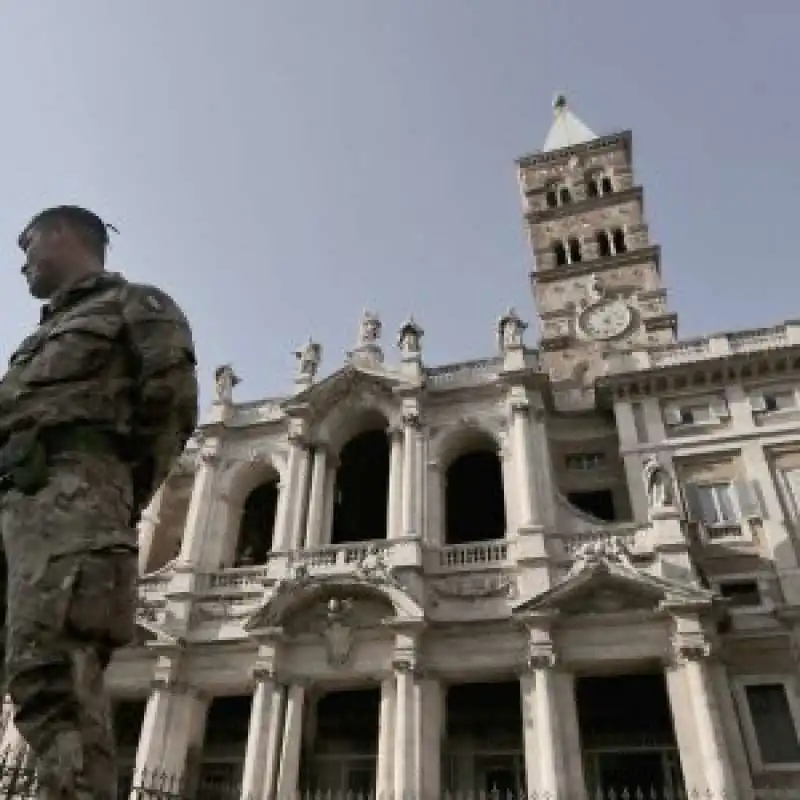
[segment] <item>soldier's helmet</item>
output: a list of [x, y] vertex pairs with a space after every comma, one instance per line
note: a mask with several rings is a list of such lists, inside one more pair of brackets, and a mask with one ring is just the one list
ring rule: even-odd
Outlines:
[[62, 205], [45, 209], [33, 217], [19, 235], [18, 243], [21, 249], [26, 250], [31, 231], [36, 225], [44, 222], [62, 220], [82, 227], [92, 234], [93, 238], [105, 248], [109, 243], [109, 231], [118, 232], [114, 226], [107, 223], [99, 216], [90, 210], [74, 205]]

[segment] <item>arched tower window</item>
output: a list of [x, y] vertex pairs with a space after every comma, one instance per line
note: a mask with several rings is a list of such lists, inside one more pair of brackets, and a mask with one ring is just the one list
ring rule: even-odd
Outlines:
[[488, 442], [483, 447], [461, 454], [451, 462], [445, 473], [445, 544], [458, 544], [504, 538], [506, 530], [505, 500], [500, 458]]
[[601, 186], [602, 194], [604, 195], [612, 193], [614, 191], [613, 187], [613, 183], [611, 177], [607, 175], [603, 175], [601, 179]]
[[615, 254], [622, 254], [628, 251], [625, 233], [621, 228], [617, 228], [612, 233], [613, 246]]
[[568, 241], [569, 253], [569, 263], [578, 263], [582, 261], [582, 251], [580, 241], [574, 237], [570, 237]]
[[597, 247], [597, 254], [599, 258], [609, 257], [612, 253], [611, 241], [608, 235], [605, 231], [598, 231], [595, 236]]
[[587, 197], [594, 198], [598, 196], [599, 192], [598, 181], [594, 178], [590, 178], [587, 183]]
[[244, 503], [240, 524], [239, 535], [235, 559], [235, 566], [261, 565], [267, 562], [273, 541], [279, 491], [277, 478], [257, 485], [248, 495]]
[[558, 197], [555, 188], [552, 187], [547, 189], [546, 196], [546, 204], [548, 208], [553, 208], [557, 207], [558, 203]]
[[568, 204], [572, 201], [572, 197], [569, 188], [565, 186], [562, 186], [559, 191], [559, 197], [561, 205]]
[[568, 264], [567, 250], [563, 242], [558, 241], [553, 244], [553, 249], [556, 265], [561, 266]]
[[366, 541], [387, 538], [387, 526], [390, 452], [386, 429], [374, 429], [355, 436], [341, 449], [334, 491], [333, 525], [331, 544]]

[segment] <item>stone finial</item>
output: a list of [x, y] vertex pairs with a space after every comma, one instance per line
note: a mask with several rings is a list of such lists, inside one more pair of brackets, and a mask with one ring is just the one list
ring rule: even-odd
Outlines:
[[297, 370], [295, 381], [298, 388], [305, 388], [313, 384], [320, 366], [322, 355], [322, 346], [318, 343], [309, 338], [305, 345], [299, 350], [294, 353], [297, 360]]
[[523, 322], [517, 313], [514, 308], [510, 308], [499, 320], [497, 326], [497, 341], [500, 352], [506, 355], [509, 351], [516, 350], [521, 350], [524, 346], [523, 339], [524, 331], [528, 328], [527, 323]]
[[347, 354], [351, 362], [363, 364], [367, 366], [377, 366], [383, 362], [383, 352], [379, 342], [382, 331], [382, 324], [378, 315], [374, 312], [364, 310], [359, 327], [359, 332], [357, 345], [354, 350]]
[[419, 356], [421, 352], [421, 340], [424, 335], [424, 331], [418, 323], [414, 320], [413, 316], [409, 316], [408, 320], [402, 325], [399, 332], [397, 344], [404, 358], [414, 358]]
[[233, 402], [233, 389], [242, 381], [235, 373], [232, 364], [226, 364], [217, 367], [214, 372], [215, 389], [214, 390], [214, 403], [218, 405], [231, 405]]
[[382, 324], [379, 317], [376, 313], [365, 309], [363, 313], [359, 328], [358, 347], [377, 344], [382, 332]]

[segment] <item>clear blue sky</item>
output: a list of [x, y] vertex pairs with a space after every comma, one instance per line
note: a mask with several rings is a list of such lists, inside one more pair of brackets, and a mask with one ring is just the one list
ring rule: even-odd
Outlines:
[[310, 334], [324, 344], [324, 372], [335, 369], [354, 340], [362, 307], [374, 307], [383, 317], [387, 352], [394, 358], [395, 330], [410, 311], [422, 322], [429, 364], [491, 355], [495, 318], [512, 303], [529, 319], [533, 315], [514, 159], [540, 146], [550, 124], [553, 91], [565, 90], [574, 111], [599, 134], [631, 128], [652, 236], [663, 245], [664, 274], [684, 335], [773, 324], [798, 315], [799, 112], [798, 103], [800, 1], [678, 0], [669, 3], [583, 0], [168, 0], [110, 3], [105, 0], [5, 0], [0, 11], [0, 94], [4, 111], [0, 134], [0, 294], [0, 357], [5, 358], [38, 317], [18, 270], [17, 231], [30, 215], [49, 203], [76, 202], [92, 207], [120, 228], [109, 265], [136, 280], [158, 283], [175, 296], [194, 322], [207, 396], [213, 366], [231, 360], [244, 380], [236, 395], [243, 400], [284, 392], [291, 386], [294, 348]]

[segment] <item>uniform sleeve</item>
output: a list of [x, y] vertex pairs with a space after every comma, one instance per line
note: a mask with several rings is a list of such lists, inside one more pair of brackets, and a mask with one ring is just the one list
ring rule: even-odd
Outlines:
[[165, 479], [197, 425], [198, 391], [195, 350], [191, 329], [185, 316], [171, 298], [156, 288], [129, 285], [123, 303], [123, 313], [136, 383], [133, 412], [133, 460], [138, 507], [143, 507]]

